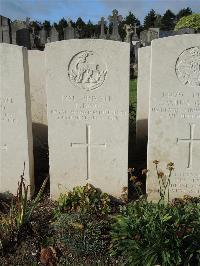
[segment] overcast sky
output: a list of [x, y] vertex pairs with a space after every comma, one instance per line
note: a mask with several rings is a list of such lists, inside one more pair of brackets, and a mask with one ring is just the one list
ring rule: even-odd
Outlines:
[[184, 8], [189, 7], [196, 13], [200, 13], [200, 0], [0, 0], [0, 13], [4, 16], [8, 17], [13, 20], [16, 19], [24, 19], [29, 16], [32, 20], [36, 20], [40, 21], [49, 20], [52, 22], [56, 22], [63, 18], [71, 18], [74, 22], [79, 16], [87, 23], [89, 19], [93, 22], [97, 22], [103, 15], [107, 19], [108, 16], [112, 14], [112, 9], [117, 9], [120, 15], [126, 16], [130, 10], [136, 17], [140, 19], [141, 23], [143, 23], [144, 16], [148, 13], [150, 9], [154, 9], [158, 13], [163, 14], [167, 9], [171, 9], [176, 14], [180, 9]]

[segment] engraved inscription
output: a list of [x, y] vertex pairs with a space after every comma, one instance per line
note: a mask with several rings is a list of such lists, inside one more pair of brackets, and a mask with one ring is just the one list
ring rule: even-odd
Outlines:
[[191, 194], [199, 196], [200, 190], [200, 173], [198, 172], [189, 171], [185, 172], [179, 171], [175, 171], [173, 174], [174, 178], [170, 181], [172, 181], [170, 187], [171, 192], [176, 192], [174, 193], [180, 192], [185, 194]]
[[175, 68], [176, 74], [181, 83], [185, 84], [183, 85], [188, 85], [193, 87], [198, 86], [200, 87], [200, 47], [192, 47], [182, 52], [178, 59], [177, 59]]
[[0, 120], [2, 121], [14, 123], [16, 120], [16, 115], [14, 114], [12, 109], [14, 102], [13, 98], [9, 97], [0, 97]]
[[0, 150], [5, 151], [9, 150], [8, 149], [7, 145], [6, 144], [2, 146], [0, 146]]
[[200, 93], [198, 92], [187, 91], [187, 92], [176, 91], [174, 92], [161, 92], [160, 99], [160, 101], [155, 102], [152, 107], [152, 109], [151, 109], [153, 113], [158, 113], [162, 118], [169, 119], [175, 119], [177, 118], [181, 120], [194, 119], [200, 119]]
[[68, 66], [68, 76], [71, 82], [76, 86], [86, 91], [91, 91], [96, 89], [100, 87], [104, 82], [106, 78], [107, 74], [107, 68], [101, 57], [92, 51], [83, 51], [73, 56]]
[[91, 127], [90, 125], [86, 125], [86, 143], [70, 143], [71, 147], [76, 148], [86, 148], [87, 150], [87, 175], [86, 180], [92, 179], [91, 178], [91, 148], [106, 148], [106, 144], [105, 143], [101, 144], [92, 144], [91, 141]]
[[184, 143], [188, 143], [189, 147], [188, 154], [188, 163], [187, 168], [191, 168], [192, 164], [192, 157], [193, 143], [200, 144], [200, 139], [195, 139], [194, 136], [194, 132], [195, 124], [190, 124], [190, 129], [189, 138], [187, 138], [181, 139], [177, 138], [177, 144], [181, 142]]
[[119, 120], [123, 119], [128, 116], [127, 111], [114, 109], [111, 106], [112, 100], [111, 96], [107, 95], [90, 96], [90, 95], [81, 96], [67, 95], [62, 95], [61, 101], [60, 108], [51, 108], [50, 113], [55, 119], [62, 120], [66, 120], [75, 121], [79, 120], [84, 121], [89, 120], [87, 121], [96, 120], [100, 121], [105, 120]]

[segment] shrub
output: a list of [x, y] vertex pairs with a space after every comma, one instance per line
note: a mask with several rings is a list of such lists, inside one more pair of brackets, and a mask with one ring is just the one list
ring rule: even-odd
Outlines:
[[123, 207], [120, 215], [114, 218], [111, 231], [111, 255], [123, 256], [125, 260], [125, 265], [136, 265], [147, 266], [160, 265], [164, 266], [179, 265], [197, 265], [197, 262], [200, 261], [200, 219], [200, 203], [193, 203], [161, 204], [148, 203], [146, 200], [140, 200]]
[[98, 219], [98, 217], [92, 217], [82, 213], [64, 213], [59, 216], [54, 224], [54, 228], [57, 236], [57, 245], [62, 244], [66, 245], [70, 250], [80, 255], [85, 255], [83, 256], [92, 255], [99, 255], [107, 250], [109, 241], [109, 234], [108, 232], [109, 228], [109, 224], [110, 224], [108, 219]]
[[87, 184], [84, 186], [79, 186], [75, 187], [72, 191], [61, 194], [58, 200], [58, 207], [56, 211], [57, 215], [61, 212], [77, 212], [91, 214], [102, 215], [107, 214], [111, 211], [110, 204], [110, 198], [108, 194], [104, 193], [90, 185], [91, 184]]
[[182, 17], [177, 23], [175, 27], [175, 30], [178, 30], [182, 28], [192, 28], [196, 30], [200, 30], [200, 14], [193, 14], [191, 15]]
[[28, 225], [32, 217], [32, 214], [36, 207], [37, 207], [45, 188], [48, 178], [45, 179], [37, 195], [34, 200], [30, 201], [28, 201], [29, 190], [29, 186], [25, 184], [24, 177], [24, 170], [22, 174], [19, 183], [18, 181], [17, 195], [13, 197], [9, 212], [7, 215], [1, 216], [0, 217], [0, 250], [4, 250], [4, 247], [9, 246], [10, 242], [16, 242], [18, 239], [19, 234], [21, 230], [23, 230], [24, 226]]

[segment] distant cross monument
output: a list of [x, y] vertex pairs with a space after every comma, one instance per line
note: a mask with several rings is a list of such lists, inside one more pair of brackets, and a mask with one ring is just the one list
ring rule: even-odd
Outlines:
[[193, 147], [193, 143], [200, 144], [200, 139], [196, 139], [192, 136], [194, 136], [194, 132], [195, 124], [190, 124], [190, 134], [189, 138], [187, 138], [181, 139], [177, 138], [177, 144], [181, 142], [182, 143], [188, 143], [189, 147], [188, 152], [188, 163], [187, 168], [191, 168], [192, 164], [192, 155]]
[[105, 29], [105, 25], [106, 23], [104, 17], [101, 17], [101, 20], [97, 23], [101, 26], [101, 30], [100, 37], [98, 38], [102, 39], [106, 39]]
[[87, 152], [87, 175], [86, 180], [92, 179], [91, 178], [91, 148], [106, 148], [106, 144], [92, 144], [91, 141], [91, 127], [90, 125], [86, 125], [86, 143], [70, 143], [71, 147], [76, 148], [86, 148]]
[[112, 23], [113, 27], [112, 33], [110, 37], [111, 40], [121, 41], [120, 34], [119, 36], [118, 28], [119, 22], [121, 22], [123, 18], [121, 15], [118, 15], [118, 11], [116, 9], [112, 11], [113, 15], [108, 17], [109, 21]]
[[139, 39], [137, 33], [137, 29], [140, 27], [136, 25], [136, 22], [134, 25], [134, 34], [132, 40], [134, 41], [138, 41]]
[[124, 28], [126, 32], [126, 36], [125, 41], [129, 43], [131, 42], [131, 38], [134, 31], [133, 32], [133, 28], [131, 24], [129, 25], [125, 24], [124, 27]]
[[72, 26], [71, 20], [69, 17], [67, 20], [67, 26], [68, 27], [64, 28], [64, 40], [73, 39], [75, 38], [75, 30]]

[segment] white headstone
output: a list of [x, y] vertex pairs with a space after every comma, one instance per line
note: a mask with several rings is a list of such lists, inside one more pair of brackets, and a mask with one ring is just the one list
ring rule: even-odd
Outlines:
[[150, 171], [147, 180], [147, 192], [150, 200], [158, 200], [159, 196], [158, 189], [158, 182], [154, 165], [152, 160], [160, 160], [159, 168], [166, 172], [166, 163], [173, 162], [176, 170], [172, 173], [170, 189], [170, 198], [181, 197], [184, 195], [199, 196], [200, 192], [200, 173], [199, 169], [200, 153], [200, 35], [196, 34], [190, 34], [159, 39], [152, 42], [151, 51], [151, 88], [149, 122], [148, 147], [148, 168]]
[[27, 185], [31, 184], [31, 195], [34, 191], [33, 168], [32, 134], [31, 122], [30, 99], [28, 71], [27, 52], [25, 48], [9, 44], [1, 43], [0, 48], [0, 105], [1, 110], [0, 117], [0, 192], [8, 192], [16, 194], [18, 183], [23, 172], [25, 162], [25, 169], [24, 176]]
[[112, 41], [98, 40], [69, 40], [47, 45], [46, 49], [47, 87], [47, 100], [49, 135], [50, 172], [51, 194], [55, 198], [63, 191], [72, 189], [75, 186], [89, 183], [114, 196], [120, 197], [123, 187], [127, 187], [128, 147], [128, 117], [129, 95], [129, 60], [130, 44]]
[[141, 152], [142, 154], [147, 152], [148, 129], [148, 123], [149, 105], [149, 101], [150, 79], [150, 69], [151, 51], [151, 47], [147, 46], [149, 47], [139, 48], [138, 51], [139, 56], [138, 61], [138, 69], [137, 90], [137, 105], [136, 126], [136, 134], [137, 146], [137, 150]]
[[45, 55], [43, 51], [34, 50], [30, 50], [29, 49], [28, 54], [29, 73], [30, 85], [31, 105], [32, 121], [34, 123], [38, 123], [47, 125], [47, 102], [46, 98], [45, 81]]

